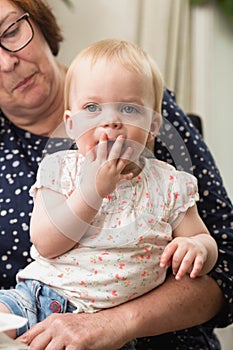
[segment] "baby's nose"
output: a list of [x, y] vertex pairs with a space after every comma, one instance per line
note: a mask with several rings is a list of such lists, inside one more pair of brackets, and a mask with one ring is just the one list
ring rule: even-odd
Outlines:
[[107, 122], [105, 123], [104, 123], [103, 127], [106, 128], [116, 129], [120, 129], [122, 127], [122, 123], [120, 122]]

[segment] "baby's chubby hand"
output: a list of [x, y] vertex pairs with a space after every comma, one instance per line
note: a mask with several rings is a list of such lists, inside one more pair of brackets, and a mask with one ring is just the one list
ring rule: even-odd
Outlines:
[[83, 197], [89, 205], [97, 209], [96, 204], [99, 208], [99, 202], [105, 197], [114, 191], [118, 182], [122, 180], [130, 180], [133, 176], [132, 172], [121, 174], [128, 163], [132, 154], [132, 148], [128, 146], [125, 150], [123, 149], [125, 138], [121, 135], [118, 136], [115, 141], [111, 141], [111, 148], [108, 147], [109, 143], [108, 137], [104, 132], [100, 136], [99, 143], [95, 148], [88, 151], [82, 169], [82, 175], [79, 182], [80, 190], [83, 195]]
[[165, 248], [163, 253], [160, 259], [160, 267], [163, 267], [171, 265], [173, 273], [175, 276], [176, 280], [182, 279], [186, 273], [189, 273], [191, 278], [195, 278], [199, 275], [206, 260], [207, 256], [207, 250], [203, 244], [195, 237], [177, 237], [172, 240]]

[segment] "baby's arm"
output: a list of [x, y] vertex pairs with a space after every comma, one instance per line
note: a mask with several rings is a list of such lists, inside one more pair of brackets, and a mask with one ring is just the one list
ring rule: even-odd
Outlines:
[[117, 183], [123, 179], [132, 179], [133, 173], [122, 174], [131, 153], [131, 149], [127, 148], [121, 157], [121, 152], [124, 141], [123, 137], [118, 137], [115, 142], [110, 151], [108, 153], [106, 135], [102, 135], [97, 148], [89, 152], [82, 169], [83, 173], [72, 194], [67, 198], [62, 194], [44, 187], [37, 189], [36, 195], [34, 201], [34, 208], [32, 214], [30, 228], [31, 239], [34, 245], [41, 256], [48, 258], [53, 258], [66, 252], [72, 248], [79, 241], [86, 231], [100, 208], [103, 198], [114, 190]]
[[30, 231], [31, 239], [37, 250], [43, 257], [52, 258], [62, 254], [71, 249], [81, 238], [86, 231], [90, 223], [98, 211], [95, 208], [88, 206], [84, 199], [80, 194], [77, 188], [68, 199], [59, 193], [43, 187], [38, 189], [35, 197], [30, 226]]
[[171, 264], [174, 275], [177, 280], [180, 280], [186, 273], [190, 273], [190, 277], [193, 278], [206, 274], [212, 269], [217, 260], [217, 246], [215, 240], [212, 238], [198, 213], [196, 205], [192, 206], [194, 207], [189, 208], [182, 220], [173, 231], [173, 235], [174, 239], [167, 245], [161, 257], [160, 266], [164, 267]]

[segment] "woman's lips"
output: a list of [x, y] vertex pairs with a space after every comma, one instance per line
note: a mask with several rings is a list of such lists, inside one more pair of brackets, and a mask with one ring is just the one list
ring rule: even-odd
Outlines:
[[27, 77], [18, 83], [13, 89], [13, 91], [19, 89], [25, 88], [29, 86], [31, 84], [33, 76], [35, 75], [35, 73]]

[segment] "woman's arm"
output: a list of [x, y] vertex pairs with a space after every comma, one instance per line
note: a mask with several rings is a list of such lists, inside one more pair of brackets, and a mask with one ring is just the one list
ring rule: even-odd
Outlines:
[[172, 275], [161, 286], [144, 296], [116, 307], [92, 314], [55, 314], [49, 317], [44, 321], [36, 325], [17, 340], [33, 345], [33, 349], [38, 350], [43, 350], [49, 344], [58, 350], [64, 349], [67, 344], [77, 350], [91, 349], [100, 350], [112, 350], [119, 349], [127, 342], [137, 337], [143, 337], [161, 334], [194, 326], [206, 322], [217, 314], [222, 307], [224, 302], [222, 292], [212, 278], [205, 276], [193, 280], [186, 276], [180, 281], [176, 281]]
[[[197, 203], [198, 211], [209, 231], [211, 235], [215, 240], [218, 246], [218, 259], [213, 270], [209, 274], [216, 282], [224, 295], [225, 301], [225, 306], [217, 316], [206, 325], [207, 334], [209, 328], [220, 327], [225, 327], [233, 322], [233, 301], [232, 297], [233, 289], [233, 252], [232, 248], [233, 244], [233, 207], [231, 202], [224, 187], [220, 172], [217, 167], [212, 155], [200, 134], [190, 120], [176, 103], [174, 93], [164, 90], [163, 105], [162, 109], [164, 117], [163, 127], [160, 131], [160, 135], [155, 145], [155, 154], [157, 158], [168, 162], [176, 166], [178, 169], [193, 173], [198, 181], [198, 187], [200, 199]], [[188, 331], [183, 331], [184, 337]], [[181, 139], [177, 138], [177, 133]]]

